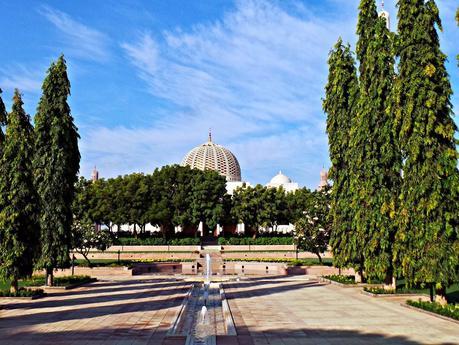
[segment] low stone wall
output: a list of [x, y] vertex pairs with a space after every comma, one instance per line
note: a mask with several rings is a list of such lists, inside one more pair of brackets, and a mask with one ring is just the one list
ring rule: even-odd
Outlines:
[[[125, 267], [86, 267], [74, 266], [74, 275], [86, 275], [97, 278], [103, 276], [132, 276], [132, 269]], [[71, 268], [67, 269], [57, 269], [53, 272], [55, 276], [71, 276], [72, 272]], [[33, 272], [35, 274], [45, 274], [45, 270]]]
[[345, 275], [355, 275], [355, 272], [353, 268], [339, 270], [339, 268], [327, 266], [291, 266], [293, 267], [288, 267], [287, 271], [289, 275], [308, 275], [317, 276], [338, 275], [338, 274]]
[[[223, 275], [287, 275], [286, 265], [281, 263], [271, 263], [249, 262], [226, 262], [221, 264], [220, 264], [214, 274]], [[182, 263], [182, 274], [188, 274], [193, 275], [202, 273], [202, 266], [197, 262], [189, 262], [185, 263]]]
[[[146, 253], [138, 252], [140, 253], [124, 252], [120, 252], [119, 260], [133, 260], [152, 259], [150, 260], [159, 259], [163, 260], [172, 259], [179, 259], [194, 260], [199, 258], [199, 254], [190, 252], [188, 253], [177, 253], [157, 252], [159, 253], [151, 252]], [[118, 253], [105, 251], [107, 252], [91, 252], [88, 256], [89, 259], [118, 259]], [[82, 255], [78, 253], [73, 253], [77, 259], [85, 259]]]
[[293, 245], [223, 245], [222, 248], [223, 251], [271, 251], [275, 250], [280, 251], [295, 251], [295, 246]]
[[[241, 259], [245, 258], [256, 259], [266, 258], [277, 259], [296, 259], [298, 256], [298, 259], [317, 258], [315, 254], [308, 252], [299, 252], [298, 255], [295, 251], [289, 252], [274, 252], [276, 251], [260, 252], [248, 251], [244, 252], [243, 251], [239, 252], [222, 252], [222, 258], [227, 259]], [[331, 252], [326, 252], [321, 258], [332, 258]]]
[[[171, 251], [174, 252], [193, 252], [201, 250], [201, 246], [174, 246], [170, 246], [164, 245], [166, 246], [136, 245], [115, 245], [110, 247], [105, 251], [110, 251], [117, 252], [118, 250], [122, 252], [167, 252]], [[98, 252], [94, 248], [91, 252]]]
[[146, 274], [152, 273], [171, 274], [182, 274], [182, 263], [151, 263], [145, 264], [141, 264], [137, 264], [133, 266], [132, 273], [133, 275]]

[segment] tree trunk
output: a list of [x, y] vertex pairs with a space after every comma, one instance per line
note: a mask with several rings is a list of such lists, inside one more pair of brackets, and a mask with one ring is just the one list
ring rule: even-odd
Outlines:
[[13, 279], [11, 282], [10, 288], [10, 292], [13, 294], [16, 294], [18, 291], [19, 290], [18, 285], [18, 279]]
[[430, 283], [429, 286], [430, 298], [430, 302], [434, 302], [434, 288], [432, 283]]
[[446, 305], [447, 304], [446, 293], [446, 288], [442, 286], [442, 287], [436, 289], [435, 299], [435, 303], [436, 302], [442, 305]]
[[322, 257], [321, 259], [320, 253], [317, 252], [315, 253], [319, 260], [319, 262], [322, 266], [323, 261], [322, 263]]
[[88, 253], [80, 252], [83, 256], [86, 261], [87, 261], [88, 265], [88, 267], [92, 267], [92, 265], [90, 261], [87, 256]]
[[393, 270], [391, 269], [389, 269], [386, 274], [384, 282], [384, 290], [396, 290], [396, 279], [393, 275]]
[[363, 268], [361, 265], [358, 269], [358, 270], [355, 274], [355, 282], [358, 283], [362, 283], [363, 281]]
[[46, 286], [54, 286], [53, 268], [47, 268], [46, 271]]

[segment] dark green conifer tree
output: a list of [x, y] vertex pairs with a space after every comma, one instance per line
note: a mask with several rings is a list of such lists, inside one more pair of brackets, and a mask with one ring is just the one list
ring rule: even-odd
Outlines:
[[1, 127], [6, 125], [7, 115], [6, 109], [2, 99], [1, 96], [2, 91], [0, 88], [0, 158], [2, 153], [2, 148], [4, 144], [5, 137]]
[[349, 153], [349, 144], [351, 124], [355, 114], [356, 103], [358, 98], [358, 84], [355, 63], [349, 45], [344, 46], [340, 38], [329, 55], [329, 74], [326, 89], [326, 96], [323, 102], [323, 108], [327, 116], [327, 130], [331, 163], [330, 177], [333, 181], [331, 208], [332, 226], [331, 245], [335, 263], [338, 267], [353, 266], [359, 268], [361, 248], [360, 240], [352, 230], [352, 221], [355, 213], [350, 206], [349, 180], [352, 169], [352, 162]]
[[357, 27], [357, 31], [358, 39], [356, 47], [356, 53], [359, 64], [359, 78], [360, 88], [362, 89], [361, 83], [367, 81], [367, 68], [372, 66], [366, 62], [367, 51], [370, 45], [374, 40], [376, 27], [375, 25], [378, 18], [377, 8], [374, 0], [361, 0], [359, 7], [359, 13]]
[[[371, 29], [373, 36], [369, 37], [369, 41], [361, 61], [360, 92], [356, 120], [352, 123], [350, 153], [353, 158], [354, 168], [350, 184], [350, 190], [353, 199], [352, 206], [355, 211], [353, 226], [359, 238], [364, 239], [363, 258], [366, 275], [387, 281], [385, 285], [395, 287], [393, 280], [393, 245], [396, 229], [394, 225], [396, 203], [400, 182], [401, 159], [393, 133], [393, 116], [388, 110], [390, 103], [394, 77], [394, 52], [392, 48], [392, 37], [386, 25], [386, 19], [376, 17]], [[375, 16], [377, 7], [373, 6]]]
[[454, 137], [457, 128], [453, 120], [452, 108], [450, 100], [452, 92], [448, 74], [445, 67], [446, 57], [440, 49], [437, 28], [441, 30], [441, 23], [438, 9], [434, 1], [414, 0], [398, 0], [398, 44], [397, 51], [400, 61], [398, 69], [399, 74], [395, 86], [395, 131], [398, 136], [403, 157], [403, 181], [400, 196], [400, 210], [398, 214], [398, 230], [395, 243], [396, 257], [400, 264], [400, 273], [412, 284], [421, 283], [436, 284], [438, 294], [443, 295], [448, 284], [453, 281], [458, 281], [459, 249], [458, 239], [459, 235], [459, 187], [458, 154]]
[[78, 145], [79, 136], [66, 98], [70, 95], [70, 83], [68, 79], [66, 63], [62, 55], [56, 63], [52, 63], [42, 87], [43, 94], [40, 100], [35, 119], [35, 155], [34, 160], [35, 184], [40, 200], [41, 256], [37, 266], [47, 269], [47, 285], [53, 285], [53, 269], [68, 265], [71, 242], [72, 206], [79, 168], [80, 156]]
[[12, 110], [8, 117], [5, 143], [0, 165], [0, 275], [3, 279], [11, 281], [11, 292], [15, 293], [18, 289], [18, 279], [32, 275], [34, 262], [37, 256], [39, 231], [37, 224], [37, 198], [33, 182], [32, 162], [33, 156], [33, 129], [30, 123], [30, 118], [23, 109], [23, 104], [20, 93], [15, 89]]

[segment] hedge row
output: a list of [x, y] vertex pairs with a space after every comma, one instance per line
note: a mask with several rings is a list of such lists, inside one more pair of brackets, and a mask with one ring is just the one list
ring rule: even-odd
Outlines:
[[44, 291], [41, 289], [27, 289], [21, 288], [15, 293], [13, 293], [8, 290], [0, 290], [0, 297], [31, 297], [40, 296], [44, 294]]
[[221, 237], [217, 240], [219, 245], [292, 245], [293, 241], [292, 237], [261, 237], [255, 238], [249, 237]]
[[134, 238], [122, 237], [115, 240], [114, 243], [116, 245], [149, 245], [153, 246], [172, 245], [200, 245], [200, 239], [195, 237], [171, 239], [167, 240], [163, 238], [154, 237], [144, 238]]
[[459, 321], [459, 305], [450, 304], [443, 306], [441, 304], [434, 302], [430, 302], [416, 301], [408, 300], [407, 303], [408, 305], [422, 309], [431, 312], [435, 313], [452, 318]]

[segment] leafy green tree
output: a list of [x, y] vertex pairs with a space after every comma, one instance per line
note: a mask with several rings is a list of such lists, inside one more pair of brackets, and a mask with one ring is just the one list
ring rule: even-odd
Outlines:
[[6, 126], [7, 118], [7, 112], [5, 106], [1, 97], [2, 91], [0, 88], [0, 158], [2, 154], [2, 148], [4, 144], [5, 137], [1, 127], [4, 126]]
[[458, 281], [459, 249], [458, 239], [459, 235], [459, 183], [457, 143], [454, 136], [457, 129], [453, 119], [452, 108], [450, 100], [452, 92], [448, 74], [445, 67], [446, 56], [441, 52], [437, 30], [442, 28], [438, 8], [433, 0], [398, 0], [398, 40], [397, 53], [399, 58], [398, 77], [395, 83], [395, 132], [398, 137], [403, 157], [403, 178], [400, 196], [400, 206], [398, 214], [398, 228], [395, 246], [396, 258], [400, 264], [400, 272], [410, 284], [424, 283], [436, 285], [438, 295], [444, 295], [446, 286], [453, 281]]
[[32, 275], [34, 262], [38, 252], [38, 241], [39, 233], [37, 223], [37, 197], [33, 183], [32, 159], [33, 153], [33, 129], [30, 123], [30, 117], [25, 113], [20, 93], [16, 88], [14, 95], [12, 110], [8, 117], [5, 146], [0, 162], [0, 266], [0, 274], [4, 280], [11, 280], [11, 292], [16, 293], [18, 289], [18, 279]]
[[192, 185], [192, 191], [189, 197], [190, 219], [192, 224], [196, 226], [202, 221], [204, 225], [204, 230], [213, 229], [224, 219], [224, 200], [226, 193], [226, 178], [215, 171], [200, 171], [195, 174], [190, 182]]
[[140, 228], [140, 232], [144, 233], [146, 224], [149, 222], [145, 215], [151, 203], [150, 198], [151, 194], [147, 177], [142, 174], [134, 173], [123, 177], [124, 193], [124, 208], [126, 209], [127, 223], [134, 225], [134, 235], [137, 236], [137, 224]]
[[353, 226], [353, 230], [365, 244], [362, 248], [365, 272], [369, 276], [385, 280], [387, 286], [391, 285], [395, 288], [393, 277], [393, 245], [396, 230], [395, 221], [396, 204], [401, 180], [400, 176], [401, 158], [398, 145], [393, 133], [394, 116], [388, 110], [390, 105], [394, 76], [394, 52], [392, 46], [392, 37], [386, 25], [386, 19], [377, 17], [376, 8], [373, 1], [364, 1], [371, 9], [373, 23], [367, 20], [366, 24], [371, 26], [372, 37], [362, 36], [358, 42], [368, 39], [365, 51], [365, 55], [360, 57], [360, 90], [356, 116], [351, 129], [349, 153], [353, 160], [353, 170], [350, 181], [350, 191], [352, 195], [352, 201], [351, 205], [355, 211]]
[[88, 180], [83, 177], [80, 177], [77, 182], [75, 186], [75, 197], [73, 201], [72, 211], [75, 219], [85, 219], [95, 221], [92, 215], [93, 199], [91, 194], [91, 190], [92, 182]]
[[344, 46], [340, 38], [329, 55], [329, 74], [326, 89], [326, 96], [322, 106], [327, 116], [327, 129], [330, 157], [332, 165], [330, 169], [330, 178], [333, 182], [331, 201], [332, 233], [330, 242], [333, 253], [335, 265], [339, 267], [352, 266], [361, 269], [362, 244], [356, 233], [352, 228], [352, 223], [354, 216], [354, 211], [351, 206], [352, 196], [349, 183], [352, 172], [352, 158], [349, 154], [349, 146], [351, 125], [354, 120], [358, 95], [358, 84], [355, 63], [349, 45]]
[[81, 254], [87, 262], [90, 267], [91, 263], [88, 257], [89, 252], [92, 248], [100, 251], [106, 250], [112, 243], [111, 237], [108, 233], [104, 231], [96, 230], [94, 223], [92, 221], [85, 219], [79, 219], [75, 218], [72, 227], [72, 249], [76, 252]]
[[299, 219], [303, 217], [304, 211], [310, 209], [312, 206], [314, 201], [313, 194], [308, 188], [304, 187], [297, 190], [286, 195], [287, 208], [288, 208], [287, 214], [288, 222], [292, 223], [292, 224], [296, 223]]
[[191, 211], [189, 206], [190, 196], [192, 193], [192, 176], [198, 172], [189, 168], [176, 165], [171, 166], [166, 166], [155, 170], [151, 177], [150, 185], [151, 203], [147, 213], [147, 218], [149, 223], [159, 226], [162, 234], [165, 239], [170, 238], [174, 233], [174, 226], [181, 225], [187, 225], [191, 223]]
[[304, 211], [303, 215], [295, 222], [294, 239], [298, 249], [314, 253], [318, 258], [320, 263], [322, 263], [322, 259], [321, 254], [325, 252], [328, 248], [331, 230], [331, 217], [329, 217], [330, 205], [330, 197], [328, 188], [321, 191], [316, 191], [312, 193], [313, 199], [314, 201], [312, 207]]
[[272, 226], [275, 221], [276, 212], [274, 202], [276, 190], [272, 188], [267, 188], [258, 184], [254, 187], [247, 186], [245, 187], [236, 189], [233, 195], [233, 206], [232, 213], [234, 217], [239, 222], [246, 224], [246, 232], [252, 231], [253, 237], [256, 238], [259, 232], [260, 227], [265, 227]]
[[371, 62], [367, 61], [368, 50], [375, 38], [376, 22], [378, 18], [377, 8], [374, 0], [360, 0], [357, 28], [358, 39], [356, 47], [356, 53], [359, 64], [359, 76], [360, 88], [362, 91], [362, 84], [368, 86], [369, 79], [368, 78], [368, 69], [372, 67]]
[[69, 265], [69, 252], [71, 245], [71, 226], [73, 221], [72, 206], [79, 168], [80, 156], [78, 145], [79, 136], [71, 114], [67, 99], [70, 94], [70, 83], [68, 79], [66, 63], [62, 55], [56, 62], [51, 64], [42, 87], [43, 93], [40, 100], [35, 118], [35, 153], [33, 164], [35, 175], [35, 184], [39, 197], [40, 215], [39, 219], [41, 234], [41, 256], [38, 262], [38, 267], [45, 268], [47, 277], [46, 282], [48, 286], [53, 286], [53, 268], [62, 267]]
[[[456, 12], [456, 21], [459, 27], [459, 7]], [[459, 53], [457, 56], [458, 64], [459, 66]]]

